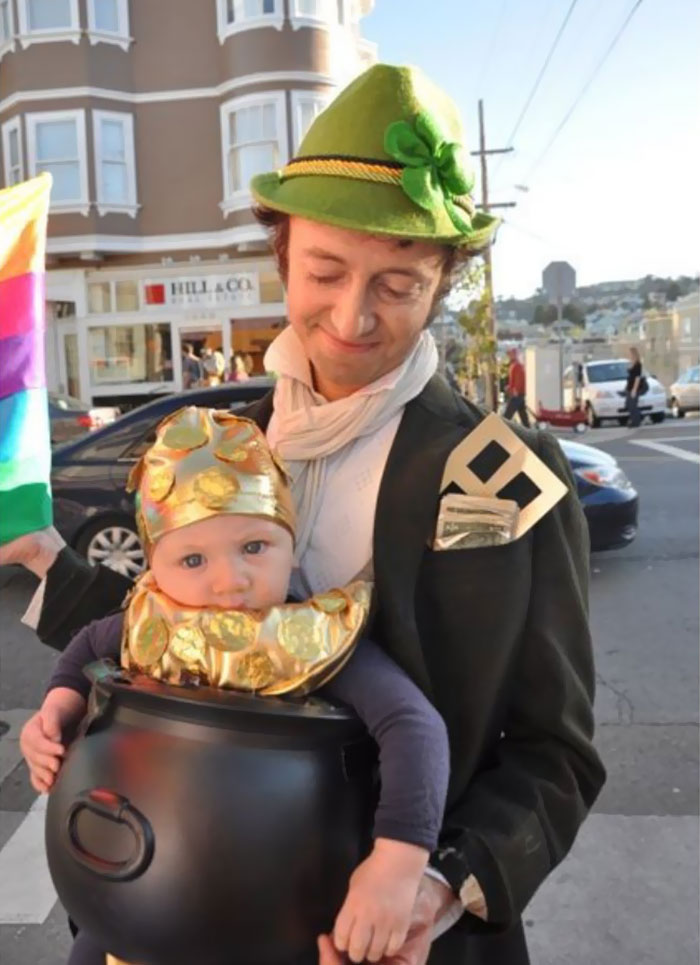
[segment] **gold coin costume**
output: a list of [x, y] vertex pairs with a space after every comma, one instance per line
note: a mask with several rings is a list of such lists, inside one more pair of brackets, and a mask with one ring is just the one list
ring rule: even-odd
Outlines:
[[[369, 585], [361, 582], [314, 596], [306, 602], [275, 605], [263, 611], [184, 607], [161, 591], [150, 571], [144, 573], [129, 596], [122, 642], [121, 660], [123, 668], [175, 685], [193, 683], [271, 695], [304, 695], [326, 682], [342, 667], [351, 654], [368, 616], [371, 592]], [[137, 524], [147, 554], [165, 533], [222, 513], [249, 515], [271, 519], [294, 535], [295, 516], [284, 465], [269, 449], [266, 440], [255, 423], [229, 413], [189, 406], [178, 411], [159, 424], [156, 441], [131, 472], [129, 487], [137, 490]]]

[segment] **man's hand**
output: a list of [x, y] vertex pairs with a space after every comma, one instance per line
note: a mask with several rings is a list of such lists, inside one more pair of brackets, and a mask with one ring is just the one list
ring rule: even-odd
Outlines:
[[[454, 895], [450, 889], [441, 882], [424, 874], [421, 882], [412, 915], [407, 939], [397, 953], [381, 960], [381, 965], [425, 965], [429, 955], [432, 938], [433, 927], [436, 921], [454, 900]], [[348, 960], [336, 950], [330, 937], [325, 935], [318, 939], [319, 955], [319, 965], [343, 965]]]
[[58, 554], [66, 543], [55, 528], [51, 526], [19, 537], [7, 543], [0, 547], [0, 565], [7, 565], [16, 564], [25, 566], [41, 579], [45, 577], [48, 571], [55, 561]]

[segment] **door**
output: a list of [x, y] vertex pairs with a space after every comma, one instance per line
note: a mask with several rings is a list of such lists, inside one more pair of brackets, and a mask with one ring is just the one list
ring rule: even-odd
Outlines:
[[[208, 362], [204, 367], [210, 371], [206, 377], [211, 385], [225, 379], [230, 369], [231, 344], [230, 323], [228, 319], [206, 320], [182, 320], [175, 324], [174, 366], [177, 390], [183, 390], [187, 383], [183, 368], [184, 348], [190, 346], [193, 353], [203, 363]], [[219, 363], [222, 359], [225, 366], [223, 377], [218, 377], [221, 367], [206, 361], [210, 352]]]

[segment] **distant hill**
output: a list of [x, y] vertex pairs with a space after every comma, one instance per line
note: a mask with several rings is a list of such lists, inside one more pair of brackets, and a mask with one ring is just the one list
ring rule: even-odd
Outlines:
[[[698, 289], [698, 277], [680, 276], [674, 279], [648, 275], [641, 279], [603, 282], [578, 288], [568, 313], [575, 316], [575, 320], [589, 314], [614, 309], [633, 311], [650, 307], [661, 302], [672, 303], [678, 298]], [[521, 319], [532, 323], [549, 322], [553, 313], [545, 310], [548, 303], [543, 291], [539, 290], [527, 299], [501, 298], [496, 299], [496, 315], [499, 323], [506, 323], [510, 319]]]

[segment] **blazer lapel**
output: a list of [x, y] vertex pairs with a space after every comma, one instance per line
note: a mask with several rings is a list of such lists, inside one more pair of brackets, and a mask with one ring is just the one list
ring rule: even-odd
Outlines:
[[[374, 568], [377, 599], [379, 603], [376, 628], [386, 649], [426, 693], [430, 693], [430, 683], [415, 622], [414, 595], [418, 570], [424, 553], [433, 535], [436, 522], [442, 473], [449, 453], [478, 421], [466, 415], [467, 424], [460, 425], [455, 418], [457, 411], [452, 393], [440, 378], [434, 377], [419, 396], [407, 404], [385, 468], [377, 502], [374, 533]], [[460, 412], [460, 421], [466, 417]]]

